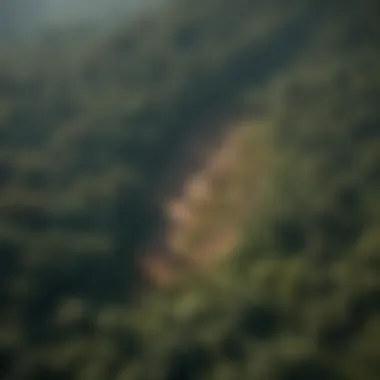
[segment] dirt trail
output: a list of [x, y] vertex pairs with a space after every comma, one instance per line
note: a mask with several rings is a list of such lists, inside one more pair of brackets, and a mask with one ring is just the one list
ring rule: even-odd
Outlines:
[[[211, 266], [231, 251], [239, 241], [241, 228], [250, 209], [255, 192], [259, 187], [263, 167], [266, 161], [261, 151], [262, 145], [259, 140], [259, 134], [253, 122], [249, 119], [227, 123], [214, 135], [199, 135], [194, 137], [183, 151], [181, 156], [163, 179], [163, 185], [159, 192], [167, 223], [144, 251], [143, 272], [158, 286], [166, 286], [176, 281], [192, 270]], [[260, 162], [251, 165], [255, 155]]]

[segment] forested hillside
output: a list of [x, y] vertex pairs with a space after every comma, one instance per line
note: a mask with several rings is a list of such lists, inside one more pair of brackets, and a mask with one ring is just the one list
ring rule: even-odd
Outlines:
[[[380, 168], [380, 30], [376, 17], [380, 10], [378, 1], [266, 0], [177, 0], [95, 40], [78, 39], [73, 32], [47, 39], [31, 48], [4, 55], [0, 62], [0, 380], [208, 379], [324, 379], [373, 380], [380, 378], [380, 205], [379, 190]], [[141, 251], [165, 222], [159, 195], [164, 180], [192, 136], [208, 126], [207, 120], [240, 119], [242, 114], [252, 118], [252, 129], [266, 127], [268, 134], [262, 149], [271, 157], [269, 166], [257, 162], [262, 156], [243, 152], [237, 168], [253, 178], [258, 167], [265, 168], [265, 185], [246, 202], [250, 215], [231, 254], [208, 274], [189, 274], [178, 286], [159, 292], [140, 274]], [[246, 141], [255, 147], [255, 132]]]

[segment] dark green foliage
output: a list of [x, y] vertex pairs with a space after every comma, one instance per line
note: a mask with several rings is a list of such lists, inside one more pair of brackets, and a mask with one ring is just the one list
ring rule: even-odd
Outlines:
[[259, 305], [250, 305], [244, 312], [242, 321], [240, 322], [240, 326], [244, 332], [246, 336], [256, 339], [267, 339], [271, 337], [275, 336], [279, 329], [279, 326], [281, 319], [280, 313], [273, 306]]
[[307, 379], [316, 380], [320, 379], [333, 380], [341, 380], [341, 377], [329, 368], [326, 367], [322, 364], [316, 360], [307, 361], [288, 366], [283, 369], [283, 375], [279, 378], [282, 380], [300, 380]]

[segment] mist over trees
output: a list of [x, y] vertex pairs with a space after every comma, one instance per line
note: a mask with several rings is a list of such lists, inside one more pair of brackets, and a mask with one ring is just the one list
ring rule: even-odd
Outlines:
[[0, 3], [0, 37], [2, 40], [18, 38], [34, 32], [42, 26], [44, 22], [44, 11], [48, 2], [45, 0], [32, 0], [34, 1], [18, 0], [13, 1], [5, 0]]
[[125, 22], [129, 18], [133, 18], [139, 11], [156, 6], [160, 2], [156, 0], [150, 1], [143, 0], [139, 1], [133, 0], [60, 0], [4, 0], [0, 2], [0, 42], [5, 42], [11, 40], [11, 42], [20, 41], [26, 41], [58, 29], [67, 28], [77, 28], [81, 26], [90, 27], [94, 29], [108, 27]]

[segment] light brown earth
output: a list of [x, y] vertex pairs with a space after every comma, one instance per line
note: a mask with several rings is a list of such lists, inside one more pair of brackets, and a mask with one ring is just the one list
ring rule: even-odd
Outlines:
[[248, 118], [244, 120], [229, 122], [213, 136], [197, 136], [192, 140], [162, 181], [163, 185], [160, 194], [167, 222], [159, 236], [153, 238], [145, 250], [142, 266], [144, 273], [159, 287], [164, 287], [181, 279], [186, 274], [196, 270], [203, 270], [213, 266], [233, 250], [241, 238], [242, 226], [258, 200], [261, 188], [269, 164], [268, 143], [263, 139], [268, 137], [268, 127], [261, 121], [254, 121]]

